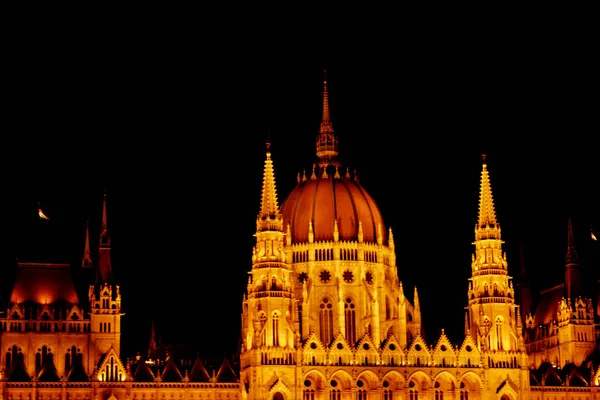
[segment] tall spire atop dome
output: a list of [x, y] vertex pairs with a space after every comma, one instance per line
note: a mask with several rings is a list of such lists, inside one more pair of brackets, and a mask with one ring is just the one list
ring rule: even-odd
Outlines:
[[316, 153], [319, 159], [319, 166], [334, 165], [340, 165], [336, 159], [338, 152], [338, 141], [333, 129], [330, 119], [330, 115], [327, 84], [326, 74], [326, 70], [324, 70], [324, 85], [323, 94], [322, 117], [319, 134], [316, 143]]

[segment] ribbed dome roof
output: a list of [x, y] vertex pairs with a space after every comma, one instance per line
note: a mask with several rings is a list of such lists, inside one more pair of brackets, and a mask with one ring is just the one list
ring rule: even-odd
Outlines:
[[308, 179], [299, 183], [282, 203], [280, 210], [283, 216], [285, 227], [290, 226], [292, 243], [299, 243], [308, 242], [310, 221], [312, 221], [315, 241], [334, 240], [334, 221], [337, 220], [339, 236], [339, 240], [358, 241], [359, 223], [362, 222], [363, 242], [377, 243], [377, 230], [380, 225], [383, 242], [387, 243], [386, 229], [379, 209], [373, 199], [358, 181], [348, 178], [330, 178]]

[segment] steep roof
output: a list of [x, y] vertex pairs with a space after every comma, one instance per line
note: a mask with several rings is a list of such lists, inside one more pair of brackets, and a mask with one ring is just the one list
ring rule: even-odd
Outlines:
[[189, 374], [189, 378], [191, 382], [210, 382], [211, 378], [204, 364], [198, 356], [195, 361]]
[[143, 358], [138, 361], [133, 374], [133, 380], [137, 382], [155, 382], [155, 377], [150, 367]]
[[60, 378], [58, 372], [54, 363], [52, 354], [48, 354], [42, 367], [36, 379], [41, 382], [59, 382]]
[[541, 292], [539, 301], [534, 313], [534, 325], [536, 326], [541, 324], [544, 325], [548, 324], [554, 319], [556, 319], [557, 315], [558, 304], [563, 297], [564, 289], [564, 285], [560, 284], [552, 288], [550, 288]]
[[71, 366], [67, 374], [67, 381], [74, 382], [89, 382], [89, 377], [86, 372], [82, 361], [81, 357], [75, 357], [75, 359]]
[[239, 379], [236, 373], [233, 369], [228, 359], [229, 358], [224, 358], [219, 369], [217, 374], [217, 378], [216, 378], [218, 382], [239, 382]]
[[10, 298], [10, 302], [18, 304], [28, 301], [32, 301], [38, 304], [51, 304], [61, 300], [71, 304], [79, 304], [79, 299], [72, 278], [68, 264], [36, 263], [19, 262], [16, 278]]
[[161, 380], [165, 382], [183, 382], [183, 377], [172, 357], [169, 357], [166, 362], [163, 371], [161, 375]]

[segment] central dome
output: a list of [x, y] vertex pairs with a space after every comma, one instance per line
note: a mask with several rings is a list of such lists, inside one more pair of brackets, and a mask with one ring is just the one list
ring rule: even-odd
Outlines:
[[307, 179], [299, 182], [282, 204], [280, 209], [283, 217], [285, 227], [290, 226], [292, 243], [304, 243], [309, 241], [309, 226], [312, 221], [315, 241], [334, 241], [335, 220], [339, 234], [339, 240], [348, 241], [358, 241], [359, 233], [359, 221], [362, 226], [363, 242], [377, 243], [377, 230], [380, 229], [383, 242], [386, 243], [387, 234], [380, 211], [372, 198], [358, 181], [347, 176], [343, 178], [332, 177]]

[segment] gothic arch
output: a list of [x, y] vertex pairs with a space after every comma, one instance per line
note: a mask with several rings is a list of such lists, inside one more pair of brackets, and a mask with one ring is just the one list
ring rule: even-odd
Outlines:
[[[375, 373], [371, 370], [365, 370], [358, 375], [356, 381], [358, 388], [366, 389], [368, 391], [373, 390], [377, 390], [379, 386], [379, 379]], [[363, 383], [361, 387], [361, 383], [360, 385], [361, 380]]]
[[352, 387], [353, 380], [351, 375], [346, 370], [340, 369], [333, 372], [330, 377], [329, 384], [332, 389], [346, 390]]
[[467, 372], [459, 379], [458, 386], [460, 392], [468, 392], [468, 398], [476, 399], [481, 397], [482, 387], [482, 383], [479, 375], [472, 371]]
[[382, 379], [382, 385], [384, 389], [390, 389], [393, 391], [397, 391], [405, 388], [406, 382], [404, 376], [396, 370], [392, 370], [385, 374]]
[[[325, 375], [321, 372], [315, 369], [314, 369], [307, 372], [304, 377], [302, 384], [303, 398], [318, 398], [322, 397], [321, 394], [325, 393], [327, 389], [327, 380]], [[310, 393], [313, 396], [309, 396]]]
[[[457, 384], [455, 377], [447, 371], [442, 371], [434, 378], [433, 385], [434, 389], [434, 393], [447, 394], [453, 394]], [[444, 396], [439, 396], [440, 398]]]
[[414, 388], [419, 392], [417, 393], [422, 393], [430, 388], [432, 384], [430, 377], [425, 372], [421, 371], [417, 371], [410, 375], [407, 381], [409, 389]]

